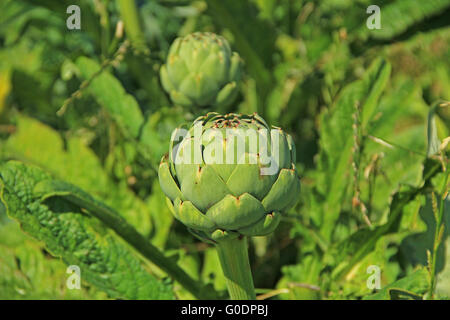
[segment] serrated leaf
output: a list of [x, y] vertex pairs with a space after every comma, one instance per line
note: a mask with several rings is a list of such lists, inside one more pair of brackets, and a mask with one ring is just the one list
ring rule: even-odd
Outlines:
[[53, 300], [60, 299], [107, 299], [106, 294], [91, 287], [82, 285], [80, 289], [75, 289], [71, 290], [66, 287], [66, 282], [69, 276], [67, 272], [67, 267], [60, 259], [50, 257], [41, 245], [22, 232], [18, 224], [11, 221], [12, 222], [0, 227], [0, 299], [49, 299]]
[[36, 197], [39, 197], [41, 202], [53, 200], [59, 203], [69, 207], [75, 206], [83, 212], [86, 212], [95, 217], [106, 226], [112, 230], [147, 259], [178, 281], [188, 291], [195, 297], [200, 298], [213, 298], [215, 294], [210, 287], [204, 287], [189, 276], [183, 269], [184, 267], [179, 267], [172, 259], [168, 258], [146, 238], [139, 233], [113, 209], [104, 204], [77, 187], [60, 180], [49, 179], [37, 183], [34, 187], [33, 192]]
[[348, 181], [351, 167], [350, 162], [352, 154], [353, 138], [352, 128], [355, 105], [359, 104], [362, 117], [361, 130], [363, 131], [372, 117], [378, 100], [389, 78], [391, 68], [389, 64], [382, 60], [377, 60], [371, 66], [363, 78], [345, 87], [331, 110], [323, 113], [321, 119], [320, 142], [321, 149], [319, 163], [319, 169], [323, 171], [320, 182], [321, 192], [326, 197], [321, 214], [328, 221], [322, 225], [321, 232], [326, 239], [330, 240], [336, 222], [341, 210], [342, 200], [349, 185]]
[[[426, 266], [427, 262], [426, 251], [428, 250], [433, 251], [434, 242], [435, 238], [436, 222], [434, 218], [431, 202], [428, 196], [426, 202], [419, 212], [420, 218], [426, 223], [426, 231], [417, 233], [409, 236], [404, 239], [400, 248], [407, 261], [413, 265], [420, 264]], [[450, 215], [450, 200], [444, 201], [445, 207], [443, 219], [443, 224], [440, 232], [444, 238], [449, 237]], [[445, 250], [443, 245], [440, 249], [438, 254], [437, 267], [438, 272], [443, 269], [445, 262], [443, 254]]]
[[318, 286], [320, 278], [320, 273], [323, 266], [319, 258], [316, 254], [310, 254], [303, 257], [302, 261], [298, 264], [285, 266], [282, 269], [283, 276], [277, 286], [279, 288], [289, 288], [289, 293], [286, 295], [282, 295], [281, 298], [297, 299], [318, 299], [320, 289]]
[[[343, 276], [347, 272], [359, 261], [371, 251], [375, 247], [376, 243], [380, 237], [397, 229], [404, 207], [418, 195], [423, 191], [422, 186], [416, 188], [412, 187], [408, 187], [404, 190], [395, 193], [392, 198], [388, 219], [386, 223], [377, 227], [372, 230], [368, 228], [360, 230], [352, 234], [346, 239], [334, 245], [328, 254], [336, 267], [332, 274], [335, 279]], [[426, 160], [426, 163], [433, 163], [425, 165], [423, 175], [426, 182], [439, 172], [440, 164], [436, 161]]]
[[0, 172], [1, 201], [6, 205], [9, 216], [20, 222], [23, 230], [39, 240], [44, 242], [49, 251], [56, 256], [60, 256], [68, 264], [80, 266], [83, 279], [108, 293], [111, 297], [131, 299], [169, 299], [174, 297], [170, 286], [159, 281], [146, 271], [137, 257], [124, 245], [99, 225], [98, 221], [83, 214], [77, 207], [58, 198], [42, 201], [41, 195], [34, 192], [36, 186], [52, 179], [49, 175], [36, 167], [28, 166], [16, 161], [11, 161], [2, 166]]
[[[361, 163], [359, 168], [364, 169], [364, 176], [360, 180], [361, 197], [370, 208], [370, 218], [374, 221], [381, 216], [389, 205], [390, 197], [398, 188], [399, 184], [417, 185], [421, 180], [422, 163], [426, 150], [426, 142], [424, 138], [425, 125], [422, 121], [412, 124], [410, 119], [415, 116], [411, 106], [417, 103], [421, 108], [426, 106], [420, 102], [420, 91], [417, 85], [410, 79], [402, 79], [384, 94], [376, 111], [376, 115], [369, 125], [367, 130], [370, 137], [364, 141], [364, 159], [378, 159], [371, 164]], [[376, 142], [375, 137], [394, 144], [390, 147]]]
[[[112, 75], [108, 71], [103, 71], [100, 75], [96, 76], [89, 85], [88, 90], [102, 107], [106, 109], [121, 127], [134, 138], [138, 137], [142, 125], [144, 121], [142, 113], [137, 102], [133, 96], [127, 94], [120, 82]], [[100, 70], [100, 66], [93, 60], [86, 57], [80, 57], [75, 61], [78, 67], [84, 80], [90, 79]]]
[[[426, 225], [426, 230], [423, 232], [415, 233], [404, 238], [400, 246], [400, 252], [404, 258], [404, 262], [412, 266], [427, 266], [431, 264], [431, 254], [433, 251], [435, 239], [436, 223], [433, 212], [431, 197], [427, 197], [425, 205], [420, 209], [419, 214], [420, 218]], [[450, 200], [446, 199], [443, 203], [444, 207], [442, 224], [438, 236], [440, 244], [436, 253], [436, 268], [438, 293], [450, 294], [450, 283], [448, 275], [450, 272], [449, 254], [450, 238]]]
[[[329, 293], [329, 299], [338, 299], [361, 298], [372, 293], [371, 285], [378, 280], [381, 287], [392, 282], [396, 281], [401, 273], [401, 269], [395, 259], [396, 255], [398, 251], [393, 244], [396, 240], [396, 235], [384, 236], [379, 239], [373, 249], [352, 267], [346, 275], [340, 279], [332, 279], [330, 284]], [[377, 275], [381, 275], [379, 279], [374, 279]]]

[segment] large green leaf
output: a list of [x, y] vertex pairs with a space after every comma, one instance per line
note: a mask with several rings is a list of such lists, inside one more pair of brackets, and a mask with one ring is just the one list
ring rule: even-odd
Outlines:
[[[400, 252], [406, 263], [413, 266], [419, 265], [424, 266], [428, 266], [427, 251], [433, 252], [433, 248], [435, 239], [436, 223], [435, 217], [433, 213], [431, 197], [427, 197], [425, 204], [419, 211], [420, 218], [426, 225], [426, 230], [423, 232], [417, 232], [405, 238], [402, 242], [400, 248]], [[437, 251], [436, 265], [437, 283], [437, 294], [450, 295], [450, 281], [449, 277], [450, 271], [450, 264], [448, 260], [450, 257], [450, 209], [450, 200], [447, 199], [441, 203], [444, 205], [443, 214], [443, 224], [444, 228], [442, 236], [442, 242]], [[438, 203], [440, 202], [438, 197]]]
[[61, 179], [76, 185], [99, 198], [122, 214], [126, 220], [144, 234], [148, 234], [151, 228], [151, 219], [149, 207], [129, 189], [125, 182], [114, 182], [106, 173], [100, 161], [93, 151], [88, 147], [82, 138], [72, 137], [67, 139], [65, 144], [58, 132], [36, 120], [18, 115], [16, 131], [6, 142], [2, 156], [36, 164]]
[[144, 121], [142, 113], [137, 102], [133, 96], [127, 94], [120, 82], [112, 75], [106, 71], [101, 72], [100, 75], [96, 76], [101, 67], [94, 61], [86, 57], [79, 57], [76, 62], [79, 69], [84, 80], [89, 80], [93, 78], [88, 88], [89, 91], [100, 105], [107, 110], [116, 121], [127, 133], [136, 138], [139, 135], [140, 129]]
[[108, 298], [106, 294], [92, 287], [83, 285], [80, 289], [67, 289], [66, 282], [70, 276], [67, 272], [67, 267], [59, 258], [50, 258], [42, 245], [31, 238], [21, 231], [17, 223], [10, 221], [10, 223], [0, 226], [0, 299], [50, 299], [54, 300], [59, 299], [103, 299]]
[[141, 299], [169, 299], [174, 297], [170, 286], [155, 279], [143, 266], [139, 259], [124, 245], [120, 241], [101, 226], [98, 221], [85, 215], [79, 207], [58, 198], [50, 198], [44, 201], [41, 196], [40, 186], [52, 180], [51, 176], [36, 167], [28, 166], [16, 161], [10, 161], [2, 166], [0, 172], [1, 200], [6, 207], [9, 216], [20, 222], [23, 230], [44, 243], [48, 249], [53, 255], [62, 257], [67, 264], [80, 266], [82, 278], [116, 298]]
[[332, 235], [335, 224], [339, 217], [344, 196], [350, 184], [352, 151], [354, 140], [352, 127], [354, 122], [355, 106], [359, 104], [361, 112], [361, 130], [364, 131], [373, 115], [377, 102], [387, 83], [391, 69], [389, 64], [382, 60], [377, 60], [371, 66], [363, 78], [345, 87], [337, 100], [330, 110], [323, 113], [321, 119], [320, 142], [321, 150], [319, 156], [319, 179], [318, 183], [319, 191], [325, 198], [322, 205], [313, 209], [321, 211], [318, 216], [318, 223], [321, 227], [321, 234], [329, 241]]
[[[424, 192], [426, 188], [424, 185], [417, 187], [405, 187], [394, 194], [391, 201], [389, 214], [387, 222], [372, 229], [367, 228], [359, 230], [351, 235], [346, 239], [334, 245], [327, 254], [330, 260], [335, 267], [332, 273], [334, 279], [342, 277], [357, 263], [372, 251], [380, 237], [389, 233], [397, 231], [404, 208], [410, 202], [418, 195]], [[440, 168], [439, 162], [430, 160], [426, 160], [424, 165], [423, 178], [424, 181], [429, 181], [439, 172]]]
[[[426, 140], [424, 136], [425, 126], [424, 120], [415, 122], [411, 119], [424, 116], [427, 107], [420, 98], [421, 92], [418, 86], [410, 79], [402, 79], [390, 88], [382, 97], [376, 111], [376, 117], [368, 126], [366, 138], [364, 142], [364, 157], [367, 162], [360, 163], [360, 168], [371, 168], [370, 178], [360, 176], [361, 197], [368, 208], [370, 220], [378, 221], [386, 215], [391, 200], [390, 196], [397, 191], [400, 184], [416, 185], [421, 182], [423, 161], [426, 151]], [[380, 141], [387, 141], [393, 145], [381, 144]], [[369, 163], [376, 158], [376, 163]], [[414, 111], [416, 107], [421, 113]]]
[[60, 200], [72, 206], [74, 205], [100, 220], [103, 224], [111, 229], [125, 241], [151, 262], [171, 276], [189, 291], [194, 297], [201, 298], [211, 298], [215, 297], [215, 292], [209, 287], [205, 287], [193, 279], [171, 259], [166, 257], [159, 249], [149, 242], [149, 239], [144, 237], [113, 209], [94, 198], [84, 191], [72, 185], [60, 180], [47, 179], [36, 184], [33, 190], [35, 196], [40, 198], [41, 202], [48, 200]]
[[[436, 228], [436, 223], [432, 207], [432, 202], [430, 197], [427, 197], [424, 207], [423, 205], [419, 212], [420, 217], [426, 225], [426, 230], [423, 232], [419, 232], [409, 236], [404, 239], [401, 246], [401, 251], [406, 260], [413, 265], [419, 264], [425, 267], [428, 263], [427, 258], [427, 249], [431, 252], [433, 251], [434, 240]], [[442, 236], [442, 241], [444, 242], [450, 234], [450, 199], [443, 202], [444, 206], [443, 213], [443, 224], [445, 227]], [[445, 243], [438, 249], [437, 266], [437, 272], [442, 271], [446, 265], [445, 256]]]

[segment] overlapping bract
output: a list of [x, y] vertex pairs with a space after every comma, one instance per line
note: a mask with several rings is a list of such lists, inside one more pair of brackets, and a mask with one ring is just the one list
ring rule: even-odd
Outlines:
[[226, 39], [213, 33], [203, 33], [197, 32], [181, 38], [177, 38], [171, 46], [167, 59], [166, 64], [161, 67], [160, 76], [163, 87], [170, 96], [173, 102], [184, 107], [214, 107], [216, 108], [225, 107], [232, 103], [236, 96], [238, 90], [237, 85], [241, 77], [241, 60], [239, 56], [236, 52], [232, 52]]
[[[218, 141], [217, 135], [210, 135], [212, 129], [226, 137], [219, 140], [224, 151], [224, 159], [228, 152], [234, 152], [236, 145], [227, 140], [226, 131], [231, 129], [245, 129], [235, 131], [240, 134], [246, 130], [271, 130], [264, 120], [256, 114], [248, 116], [234, 114], [220, 115], [216, 113], [209, 113], [196, 119], [187, 133], [178, 144], [171, 144], [171, 151], [162, 159], [159, 169], [159, 179], [162, 189], [167, 196], [168, 204], [176, 218], [188, 227], [195, 235], [206, 241], [218, 241], [241, 235], [256, 236], [269, 234], [277, 227], [282, 212], [292, 206], [297, 200], [300, 189], [300, 181], [295, 168], [295, 147], [290, 136], [277, 127], [267, 135], [267, 150], [262, 150], [258, 143], [258, 147], [248, 145], [250, 140], [247, 136], [242, 137], [246, 143], [245, 159], [254, 159], [254, 163], [220, 163], [209, 161], [206, 154], [209, 147]], [[262, 176], [260, 168], [268, 166], [261, 160], [262, 153], [268, 150], [270, 155], [278, 152], [276, 173]], [[200, 156], [200, 162], [178, 163], [177, 158], [186, 155], [189, 147], [194, 149], [190, 156], [193, 161], [195, 154]], [[201, 125], [201, 136], [196, 147], [194, 131], [197, 125]], [[274, 140], [279, 141], [274, 150]]]

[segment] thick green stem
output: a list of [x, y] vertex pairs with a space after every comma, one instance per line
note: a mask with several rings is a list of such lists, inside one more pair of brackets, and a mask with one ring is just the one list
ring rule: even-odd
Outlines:
[[244, 237], [223, 241], [217, 244], [217, 249], [224, 274], [226, 278], [229, 293], [232, 300], [253, 300], [256, 298], [248, 255], [247, 239]]

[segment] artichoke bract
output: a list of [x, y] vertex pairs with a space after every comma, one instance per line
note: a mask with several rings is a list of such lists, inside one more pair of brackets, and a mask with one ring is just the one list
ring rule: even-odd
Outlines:
[[256, 114], [249, 115], [209, 113], [196, 119], [189, 129], [179, 129], [173, 133], [170, 152], [163, 157], [159, 169], [159, 180], [163, 191], [167, 197], [169, 207], [176, 218], [189, 228], [191, 232], [204, 241], [217, 242], [242, 236], [260, 236], [269, 234], [278, 226], [282, 212], [296, 203], [300, 189], [300, 181], [295, 166], [295, 146], [291, 137], [279, 128], [274, 127], [270, 128], [264, 120]]
[[241, 77], [241, 59], [236, 52], [232, 52], [226, 39], [213, 33], [203, 33], [197, 32], [186, 36], [178, 38], [174, 41], [169, 50], [166, 64], [161, 67], [160, 72], [161, 83], [165, 91], [169, 94], [172, 101], [184, 107], [214, 107], [218, 108], [225, 107], [232, 103], [236, 96], [238, 91], [237, 85]]

